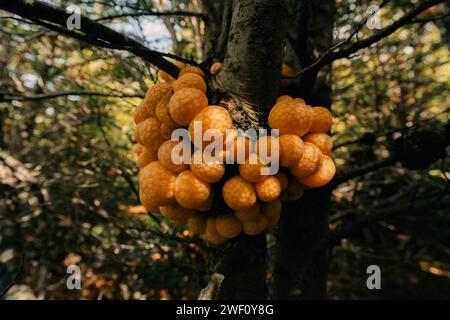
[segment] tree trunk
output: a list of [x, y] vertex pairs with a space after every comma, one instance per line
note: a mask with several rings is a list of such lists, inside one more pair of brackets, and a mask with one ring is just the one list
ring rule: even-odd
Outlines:
[[[214, 52], [216, 58], [222, 56], [220, 40], [224, 35], [228, 38], [222, 72], [212, 79], [213, 90], [232, 99], [238, 106], [239, 112], [231, 112], [235, 122], [241, 128], [250, 126], [256, 129], [265, 126], [269, 108], [277, 97], [281, 66], [283, 57], [283, 43], [285, 36], [286, 25], [284, 1], [262, 0], [233, 0], [230, 29], [219, 32], [212, 28], [217, 38], [216, 44], [219, 45], [219, 51]], [[223, 252], [215, 253], [213, 259], [216, 271], [224, 275], [220, 299], [267, 299], [266, 278], [266, 263], [267, 248], [265, 234], [254, 237], [242, 236], [233, 243]], [[211, 52], [212, 35], [206, 35], [208, 51]], [[221, 25], [227, 26], [227, 21], [220, 21]]]
[[274, 294], [276, 299], [326, 299], [326, 283], [329, 259], [328, 252], [328, 208], [330, 192], [326, 190], [314, 190], [306, 193], [300, 201], [284, 204], [282, 215], [279, 225], [277, 240], [274, 285]]
[[[288, 35], [294, 38], [294, 42], [286, 46], [286, 62], [298, 71], [316, 59], [313, 53], [321, 54], [331, 46], [335, 7], [334, 0], [328, 0], [317, 3], [308, 0], [298, 1], [288, 0], [289, 12], [296, 14], [288, 17], [285, 12], [285, 3], [267, 0], [234, 0], [231, 10], [231, 18], [226, 13], [226, 2], [221, 6], [225, 13], [221, 18], [213, 14], [218, 12], [215, 5], [205, 9], [212, 13], [211, 18], [207, 23], [210, 29], [206, 35], [206, 51], [215, 61], [225, 57], [222, 71], [211, 82], [212, 88], [234, 100], [239, 106], [237, 114], [234, 109], [232, 115], [236, 123], [242, 128], [257, 128], [266, 127], [267, 115], [277, 95], [287, 25], [291, 26]], [[309, 192], [299, 202], [285, 205], [279, 227], [274, 274], [274, 298], [325, 298], [328, 263], [328, 204], [331, 191], [326, 188]], [[224, 299], [251, 299], [266, 298], [266, 256], [267, 252], [265, 234], [258, 237], [241, 237], [223, 252], [213, 254], [213, 272], [219, 272], [225, 275], [220, 296]], [[320, 73], [307, 73], [285, 92], [292, 95], [306, 98], [311, 105], [331, 106], [329, 78], [329, 68]], [[228, 40], [227, 45], [222, 44], [225, 36]]]
[[[278, 299], [326, 299], [326, 283], [329, 260], [328, 249], [328, 210], [331, 191], [328, 187], [316, 190], [306, 191], [304, 197], [297, 202], [284, 204], [278, 231], [274, 272], [274, 296]], [[307, 66], [315, 59], [313, 52], [321, 54], [332, 45], [332, 33], [334, 20], [335, 6], [334, 0], [328, 0], [316, 2], [306, 0], [302, 1], [293, 1], [289, 0], [289, 12], [298, 12], [290, 26], [289, 34], [291, 41], [287, 53], [287, 61], [297, 69]], [[325, 69], [320, 73], [306, 73], [295, 86], [288, 89], [289, 94], [305, 98], [308, 104], [330, 107], [331, 103], [329, 77], [330, 69]]]
[[236, 119], [240, 124], [245, 120], [251, 121], [253, 126], [257, 128], [265, 126], [268, 113], [278, 94], [281, 65], [283, 58], [282, 52], [286, 29], [285, 8], [282, 1], [256, 0], [239, 0], [233, 2], [233, 12], [223, 69], [214, 80], [214, 86], [225, 92], [229, 95], [238, 99], [245, 111], [244, 119]]
[[216, 261], [215, 267], [212, 272], [217, 272], [225, 276], [219, 295], [219, 299], [267, 299], [266, 270], [266, 257], [267, 253], [266, 246], [266, 238], [265, 233], [255, 236], [247, 236], [243, 235], [230, 245], [222, 252], [217, 252], [213, 253], [214, 256], [212, 261]]

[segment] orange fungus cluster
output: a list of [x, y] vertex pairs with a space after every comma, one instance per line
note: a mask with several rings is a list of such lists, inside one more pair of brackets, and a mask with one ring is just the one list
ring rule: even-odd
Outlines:
[[[136, 109], [134, 114], [137, 161], [141, 169], [139, 175], [140, 201], [149, 213], [162, 215], [178, 226], [186, 225], [192, 234], [203, 236], [211, 244], [217, 245], [243, 234], [253, 236], [278, 223], [284, 201], [293, 201], [301, 198], [305, 190], [324, 186], [334, 177], [336, 169], [331, 156], [332, 140], [329, 134], [332, 123], [332, 116], [329, 110], [320, 106], [309, 106], [303, 99], [282, 95], [275, 102], [268, 116], [269, 128], [278, 130], [279, 135], [262, 136], [253, 143], [248, 137], [238, 136], [232, 117], [224, 106], [210, 105], [206, 96], [207, 88], [204, 72], [198, 67], [176, 63], [181, 70], [177, 80], [161, 70], [160, 78], [165, 81], [152, 86]], [[188, 149], [182, 148], [180, 139], [171, 139], [173, 131], [180, 128], [186, 129], [191, 140]], [[213, 159], [206, 157], [203, 152], [219, 141], [230, 149], [216, 153]], [[275, 154], [280, 167], [277, 172], [269, 172], [270, 164], [261, 154], [261, 148], [272, 162]], [[197, 130], [208, 131], [211, 136], [209, 140], [193, 140]], [[215, 63], [210, 72], [215, 75], [222, 69], [222, 63]], [[293, 71], [285, 65], [282, 72], [286, 76], [293, 76]], [[291, 84], [291, 79], [283, 79], [281, 86]], [[243, 161], [229, 165], [229, 160], [237, 161], [239, 157]]]

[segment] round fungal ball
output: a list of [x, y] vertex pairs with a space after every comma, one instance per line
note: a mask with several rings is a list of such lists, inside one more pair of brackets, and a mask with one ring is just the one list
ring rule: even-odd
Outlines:
[[333, 145], [332, 139], [328, 134], [320, 132], [316, 132], [318, 133], [309, 133], [302, 138], [306, 142], [312, 143], [318, 147], [324, 155], [326, 155], [330, 156], [332, 151]]
[[181, 76], [173, 83], [173, 87], [175, 92], [183, 88], [193, 88], [197, 89], [201, 91], [205, 94], [207, 89], [205, 81], [200, 75], [193, 73], [186, 73]]
[[174, 205], [162, 206], [161, 205], [160, 210], [161, 214], [165, 217], [171, 220], [180, 224], [186, 224], [188, 218], [196, 214], [194, 210], [184, 208], [177, 204]]
[[336, 173], [336, 169], [333, 160], [328, 156], [324, 154], [322, 164], [319, 170], [313, 175], [300, 179], [300, 183], [310, 188], [319, 187], [323, 186], [330, 182]]
[[149, 89], [144, 98], [139, 105], [135, 112], [135, 122], [136, 124], [146, 119], [155, 115], [155, 110], [157, 105], [164, 96], [173, 92], [172, 84], [168, 83], [159, 83], [154, 85]]
[[173, 152], [173, 149], [179, 145], [177, 144], [184, 143], [182, 142], [170, 140], [168, 140], [161, 144], [158, 150], [157, 155], [158, 159], [163, 166], [175, 173], [179, 173], [189, 168], [189, 164], [183, 163], [183, 149], [179, 147], [179, 153]]
[[287, 188], [288, 184], [288, 179], [287, 175], [282, 172], [278, 172], [275, 176], [278, 180], [279, 182], [281, 187], [281, 191], [283, 191]]
[[144, 149], [144, 147], [138, 143], [137, 143], [135, 144], [134, 144], [132, 148], [132, 152], [139, 156], [142, 152]]
[[161, 134], [160, 129], [161, 124], [159, 120], [155, 118], [151, 117], [141, 122], [136, 126], [135, 131], [135, 138], [138, 143], [142, 145], [151, 150], [157, 150], [164, 141], [164, 139]]
[[217, 231], [222, 237], [230, 239], [236, 237], [241, 233], [242, 229], [242, 223], [238, 220], [234, 214], [227, 214], [225, 215], [220, 215], [216, 217], [216, 227]]
[[155, 108], [158, 101], [159, 102], [161, 98], [167, 94], [168, 93], [173, 93], [173, 88], [171, 83], [155, 83], [146, 93], [144, 97], [148, 99], [150, 104], [154, 105]]
[[154, 111], [153, 109], [153, 113], [150, 113], [151, 108], [148, 105], [148, 99], [146, 99], [144, 98], [139, 104], [135, 110], [134, 115], [134, 120], [135, 124], [137, 124], [146, 119], [152, 116], [154, 116]]
[[197, 211], [205, 212], [210, 211], [212, 209], [214, 200], [214, 194], [212, 190], [211, 191], [210, 195], [205, 203], [195, 209], [199, 210]]
[[276, 99], [275, 104], [279, 103], [280, 102], [292, 102], [294, 100], [291, 96], [285, 95], [281, 95], [283, 96], [280, 96]]
[[207, 223], [205, 232], [205, 236], [206, 240], [215, 245], [219, 245], [225, 242], [227, 239], [221, 236], [218, 232], [216, 228], [216, 217], [208, 217], [207, 219]]
[[142, 205], [146, 210], [149, 213], [159, 214], [160, 213], [159, 206], [152, 201], [152, 200], [147, 193], [142, 192], [142, 190], [140, 190], [139, 193], [139, 198]]
[[304, 150], [304, 145], [302, 140], [299, 136], [291, 134], [284, 134], [279, 137], [280, 147], [280, 165], [286, 167], [290, 167], [294, 165], [302, 158]]
[[276, 177], [274, 176], [268, 176], [267, 178], [262, 181], [256, 183], [255, 186], [256, 192], [258, 199], [262, 201], [267, 202], [273, 201], [278, 198], [281, 192], [281, 187], [280, 183]]
[[[191, 161], [190, 168], [193, 173], [199, 178], [209, 183], [215, 183], [221, 180], [225, 172], [225, 165], [213, 159], [204, 159], [202, 150], [197, 150], [193, 156]], [[196, 163], [198, 159], [201, 160], [200, 163]]]
[[244, 159], [248, 159], [249, 156], [251, 151], [251, 144], [252, 144], [251, 140], [247, 137], [242, 136], [238, 136], [234, 139], [233, 144], [233, 149], [235, 161], [241, 158]]
[[284, 88], [290, 85], [294, 82], [294, 79], [283, 79], [283, 77], [293, 77], [295, 74], [293, 69], [286, 64], [283, 64], [282, 67], [281, 76], [282, 78], [280, 82], [281, 87]]
[[309, 132], [321, 132], [326, 133], [330, 131], [331, 130], [332, 122], [332, 115], [330, 111], [323, 107], [317, 106], [311, 108], [312, 114], [312, 123]]
[[199, 68], [194, 66], [188, 65], [187, 65], [183, 68], [182, 68], [179, 74], [179, 77], [183, 76], [185, 74], [193, 73], [198, 75], [202, 77], [203, 78], [205, 78], [205, 73]]
[[182, 88], [173, 94], [169, 102], [169, 111], [172, 118], [176, 123], [180, 125], [185, 126], [189, 125], [190, 121], [203, 109], [207, 107], [208, 103], [207, 99], [203, 92], [197, 89], [191, 88]]
[[190, 216], [187, 221], [187, 225], [189, 229], [193, 234], [200, 235], [205, 233], [207, 221], [207, 217], [199, 214], [195, 214], [197, 215]]
[[240, 210], [236, 210], [235, 212], [235, 216], [241, 221], [247, 221], [256, 219], [260, 214], [261, 212], [261, 208], [259, 203], [257, 201], [252, 207]]
[[280, 135], [287, 134], [293, 134], [297, 135], [301, 137], [308, 132], [311, 126], [312, 121], [312, 117], [311, 108], [300, 102], [296, 101], [283, 101], [276, 104], [271, 110], [269, 114], [269, 124], [272, 129], [279, 129]]
[[[195, 144], [198, 143], [197, 147], [204, 147], [210, 143], [209, 141], [202, 141], [202, 146], [194, 139], [195, 135], [195, 130], [201, 130], [201, 137], [208, 131], [215, 135], [222, 136], [222, 139], [225, 140], [226, 134], [226, 130], [232, 128], [233, 124], [232, 119], [228, 111], [224, 108], [219, 106], [211, 105], [201, 110], [192, 120], [189, 125], [189, 132], [191, 139]], [[195, 125], [197, 122], [197, 128]]]
[[256, 151], [259, 155], [260, 156], [264, 155], [269, 157], [273, 154], [276, 155], [276, 154], [280, 155], [280, 151], [279, 144], [280, 146], [279, 138], [272, 136], [270, 136], [266, 135], [268, 136], [263, 136], [258, 139], [256, 145]]
[[275, 200], [270, 202], [263, 203], [262, 206], [262, 214], [266, 217], [268, 218], [269, 225], [273, 225], [277, 224], [280, 218], [281, 211], [282, 207], [282, 202], [278, 199]]
[[235, 210], [240, 210], [249, 208], [253, 206], [256, 202], [256, 193], [253, 185], [249, 182], [239, 176], [234, 176], [226, 181], [223, 187], [222, 191], [224, 200], [229, 207]]
[[167, 169], [158, 161], [155, 161], [142, 168], [139, 174], [139, 180], [140, 188], [144, 195], [149, 197], [154, 204], [158, 206], [162, 206], [176, 203], [175, 202], [175, 186], [176, 174]]
[[146, 165], [150, 163], [158, 160], [157, 153], [157, 151], [155, 150], [148, 149], [144, 147], [143, 148], [138, 157], [138, 164], [140, 168], [142, 168], [146, 166]]
[[155, 110], [155, 115], [158, 120], [162, 122], [160, 123], [165, 123], [173, 127], [177, 126], [176, 122], [171, 118], [169, 110], [168, 104], [172, 95], [173, 94], [166, 94], [168, 95], [164, 96], [158, 104]]
[[249, 138], [242, 135], [237, 135], [236, 131], [231, 133], [231, 134], [227, 135], [225, 145], [224, 143], [224, 148], [231, 148], [225, 150], [232, 150], [232, 153], [227, 151], [223, 153], [224, 157], [224, 161], [227, 163], [237, 163], [241, 164], [245, 162], [245, 160], [249, 157], [251, 150], [251, 141]]
[[267, 178], [267, 175], [264, 175], [261, 173], [262, 169], [267, 167], [267, 165], [262, 164], [259, 158], [256, 154], [252, 153], [248, 158], [245, 162], [245, 163], [239, 165], [239, 172], [242, 177], [243, 178], [248, 181], [254, 183], [261, 181]]
[[303, 195], [304, 191], [304, 187], [294, 178], [290, 178], [292, 179], [289, 179], [289, 182], [287, 190], [287, 195], [286, 200], [290, 201], [294, 201], [300, 199]]
[[175, 78], [174, 78], [168, 74], [168, 73], [163, 70], [159, 70], [159, 76], [162, 80], [167, 82], [175, 80]]
[[162, 122], [161, 125], [161, 135], [162, 135], [164, 139], [171, 139], [172, 132], [179, 127], [176, 123], [174, 124], [175, 125]]
[[195, 176], [191, 170], [187, 170], [182, 172], [176, 177], [175, 186], [175, 198], [178, 203], [182, 206], [189, 209], [194, 209], [200, 207], [206, 203], [209, 197], [211, 192], [211, 188], [209, 184]]
[[[162, 70], [159, 70], [159, 75], [162, 80], [167, 81], [171, 81], [176, 80], [166, 72]], [[185, 63], [184, 63], [180, 61], [175, 61], [174, 63], [179, 69], [183, 69], [185, 67]]]
[[265, 230], [268, 226], [269, 221], [267, 217], [260, 215], [258, 215], [255, 219], [243, 222], [243, 232], [248, 235], [253, 236], [259, 234]]
[[291, 173], [298, 178], [303, 178], [315, 174], [319, 169], [322, 164], [323, 158], [322, 154], [319, 148], [313, 144], [305, 141], [304, 145], [305, 147], [303, 156], [299, 162], [290, 168]]
[[214, 63], [213, 63], [210, 69], [210, 71], [211, 75], [215, 75], [221, 70], [223, 66], [221, 62], [216, 62]]

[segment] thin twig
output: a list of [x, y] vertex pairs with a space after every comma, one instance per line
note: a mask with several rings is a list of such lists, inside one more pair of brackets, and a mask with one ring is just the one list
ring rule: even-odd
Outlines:
[[104, 97], [127, 98], [142, 98], [145, 96], [142, 94], [126, 94], [116, 93], [98, 92], [76, 91], [68, 91], [64, 92], [60, 92], [52, 93], [40, 94], [29, 96], [23, 95], [25, 96], [4, 95], [0, 92], [0, 102], [9, 102], [14, 100], [17, 101], [35, 101], [60, 97], [67, 96], [97, 96]]
[[377, 33], [362, 40], [356, 42], [346, 49], [342, 49], [338, 51], [334, 51], [347, 42], [348, 39], [335, 45], [329, 49], [311, 65], [301, 70], [291, 78], [296, 78], [306, 73], [318, 70], [324, 66], [329, 64], [334, 61], [342, 58], [346, 58], [360, 50], [368, 47], [382, 39], [390, 35], [403, 26], [408, 24], [418, 15], [427, 9], [437, 4], [444, 2], [446, 0], [431, 0], [421, 2], [419, 5], [388, 26], [382, 29]]
[[19, 264], [19, 269], [13, 279], [0, 293], [0, 298], [4, 297], [7, 293], [17, 282], [23, 273], [24, 269], [25, 257], [22, 253], [21, 259], [20, 266]]
[[105, 16], [94, 20], [97, 21], [104, 21], [111, 20], [119, 18], [130, 17], [153, 16], [161, 17], [168, 16], [177, 16], [194, 17], [205, 18], [204, 14], [200, 12], [184, 11], [180, 10], [174, 11], [164, 11], [144, 10], [140, 10], [135, 12], [129, 13], [125, 13], [113, 15]]
[[415, 19], [410, 22], [411, 24], [416, 23], [423, 23], [434, 22], [445, 18], [450, 16], [450, 12], [439, 16], [438, 16], [426, 19]]
[[395, 164], [396, 160], [393, 156], [389, 158], [376, 161], [369, 164], [353, 170], [346, 172], [344, 172], [338, 175], [330, 182], [329, 187], [335, 187], [349, 180], [362, 176], [366, 174], [385, 167]]
[[67, 29], [67, 22], [71, 14], [63, 10], [38, 1], [14, 0], [16, 1], [0, 1], [0, 8], [9, 12], [23, 17], [39, 25], [41, 25], [65, 35], [71, 37], [84, 41], [97, 46], [128, 51], [172, 75], [176, 77], [179, 73], [179, 69], [176, 65], [164, 58], [167, 57], [193, 65], [198, 66], [196, 62], [191, 60], [182, 58], [172, 54], [159, 52], [148, 48], [137, 41], [125, 35], [86, 17], [82, 15], [80, 17], [80, 30], [71, 30]]

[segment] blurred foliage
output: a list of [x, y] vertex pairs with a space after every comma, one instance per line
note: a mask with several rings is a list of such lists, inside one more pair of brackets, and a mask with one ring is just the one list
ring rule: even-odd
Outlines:
[[[188, 231], [175, 227], [164, 219], [148, 217], [138, 202], [136, 178], [138, 170], [132, 150], [132, 111], [148, 88], [157, 80], [157, 70], [126, 52], [100, 49], [69, 39], [43, 28], [10, 18], [0, 12], [0, 93], [4, 95], [27, 96], [53, 92], [85, 91], [136, 96], [125, 98], [73, 95], [33, 101], [13, 101], [0, 104], [0, 290], [13, 281], [29, 286], [37, 298], [142, 299], [195, 298], [207, 280], [202, 241], [191, 237]], [[448, 159], [442, 159], [426, 169], [411, 171], [396, 165], [383, 168], [338, 186], [333, 193], [330, 220], [331, 230], [341, 230], [381, 212], [381, 218], [353, 231], [334, 248], [329, 278], [329, 290], [331, 298], [449, 298], [450, 280]], [[393, 141], [411, 127], [444, 127], [448, 121], [450, 67], [447, 31], [441, 21], [410, 24], [370, 48], [361, 51], [351, 58], [334, 62], [333, 97], [335, 157], [339, 170], [357, 167], [389, 157]], [[200, 60], [204, 58], [196, 36], [204, 31], [201, 19], [196, 17], [169, 16], [165, 17], [122, 17], [103, 21], [154, 48], [165, 48], [174, 43], [173, 52]], [[107, 17], [141, 9], [201, 11], [198, 1], [85, 1], [82, 6], [83, 12], [94, 18]], [[366, 15], [367, 1], [337, 1], [338, 8], [335, 41], [344, 40]], [[382, 269], [382, 290], [375, 292], [366, 289], [366, 267], [377, 263]], [[70, 291], [66, 287], [66, 266], [76, 264], [81, 267], [83, 289]], [[382, 12], [381, 21], [384, 26], [411, 6], [410, 0], [386, 5]], [[449, 8], [439, 6], [424, 15], [441, 15]], [[363, 27], [357, 37], [361, 38], [375, 32]], [[152, 29], [167, 30], [161, 38], [156, 37]], [[63, 5], [63, 1], [54, 1], [55, 5]]]
[[[383, 219], [371, 221], [334, 249], [329, 282], [330, 297], [338, 298], [448, 298], [450, 279], [449, 242], [450, 238], [448, 209], [449, 201], [449, 158], [438, 161], [426, 169], [411, 171], [395, 165], [368, 174], [341, 185], [333, 191], [334, 204], [331, 210], [330, 224], [332, 230], [351, 225], [377, 214], [382, 215]], [[410, 24], [365, 50], [360, 51], [351, 59], [343, 59], [335, 62], [333, 72], [333, 111], [336, 118], [333, 128], [336, 163], [341, 168], [359, 167], [374, 161], [391, 157], [395, 139], [401, 138], [410, 129], [424, 128], [437, 132], [446, 126], [448, 135], [450, 72], [447, 31], [440, 22]], [[342, 1], [338, 9], [336, 33], [336, 42], [344, 40], [363, 18], [365, 8], [373, 2], [360, 6], [358, 1]], [[369, 291], [365, 288], [366, 268], [372, 264], [379, 265], [382, 271], [382, 290]], [[382, 27], [390, 23], [414, 4], [406, 0], [404, 5], [387, 5], [381, 12], [380, 22]], [[434, 7], [418, 17], [424, 19], [445, 14], [449, 10], [442, 5]], [[362, 27], [360, 38], [375, 32]], [[353, 26], [349, 27], [349, 21], [354, 21]]]

